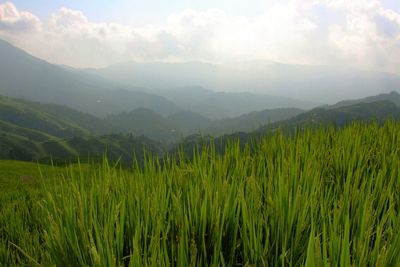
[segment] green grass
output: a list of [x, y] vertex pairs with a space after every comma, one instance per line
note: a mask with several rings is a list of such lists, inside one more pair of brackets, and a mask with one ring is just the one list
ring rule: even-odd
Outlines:
[[[17, 195], [1, 203], [0, 262], [8, 266], [243, 266], [399, 266], [400, 256], [400, 123], [388, 122], [382, 126], [375, 124], [353, 124], [339, 130], [332, 128], [308, 129], [288, 137], [278, 132], [242, 147], [234, 140], [229, 143], [222, 156], [211, 146], [205, 147], [190, 160], [182, 153], [179, 159], [166, 158], [162, 165], [150, 156], [142, 168], [136, 166], [129, 170], [104, 163], [100, 166], [70, 166], [64, 169], [46, 167], [39, 184], [35, 186], [27, 184], [10, 191], [2, 190], [5, 195], [12, 191]], [[9, 177], [19, 177], [21, 169], [35, 171], [32, 164], [6, 172], [7, 165], [2, 163], [0, 170]], [[13, 200], [20, 204], [12, 207]], [[2, 180], [5, 188], [10, 185]]]

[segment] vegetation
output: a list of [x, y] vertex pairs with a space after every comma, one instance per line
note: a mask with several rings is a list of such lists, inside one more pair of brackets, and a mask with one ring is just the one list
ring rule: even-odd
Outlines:
[[310, 111], [298, 115], [285, 121], [281, 121], [261, 127], [256, 131], [261, 132], [269, 131], [267, 129], [279, 129], [277, 128], [293, 129], [300, 127], [313, 125], [315, 126], [332, 124], [338, 127], [341, 127], [354, 121], [362, 121], [366, 122], [371, 121], [382, 123], [388, 119], [400, 119], [400, 107], [390, 101], [384, 100], [386, 101], [376, 101], [368, 103], [359, 103], [347, 106], [342, 106], [334, 108], [316, 108]]
[[331, 106], [328, 106], [328, 108], [337, 108], [342, 107], [349, 106], [362, 103], [370, 103], [378, 101], [388, 101], [392, 102], [398, 106], [400, 106], [400, 95], [397, 91], [393, 91], [389, 93], [385, 93], [373, 96], [369, 96], [361, 99], [353, 100], [347, 100], [341, 101]]
[[0, 79], [1, 83], [0, 88], [0, 94], [6, 96], [62, 105], [95, 115], [104, 116], [110, 113], [117, 113], [125, 111], [129, 111], [141, 107], [148, 108], [163, 114], [171, 114], [180, 110], [175, 104], [163, 97], [144, 92], [142, 89], [132, 86], [125, 86], [118, 82], [111, 81], [94, 74], [89, 73], [88, 71], [65, 67], [48, 63], [25, 52], [0, 39]]
[[116, 129], [116, 132], [131, 133], [137, 136], [144, 135], [155, 140], [176, 141], [179, 139], [181, 131], [180, 125], [174, 121], [164, 117], [149, 109], [140, 108], [134, 110], [130, 112], [126, 112], [120, 113], [116, 115], [109, 115], [106, 119], [106, 123], [110, 125], [114, 129]]
[[[15, 179], [33, 170], [16, 162], [1, 162], [0, 173], [3, 188], [0, 205], [0, 262], [8, 266], [218, 266], [396, 266], [400, 259], [400, 123], [389, 121], [383, 125], [355, 123], [344, 128], [305, 128], [288, 137], [278, 130], [259, 140], [243, 145], [232, 139], [228, 143], [223, 154], [216, 153], [214, 145], [206, 145], [190, 159], [182, 152], [178, 158], [170, 156], [160, 162], [157, 157], [149, 156], [142, 168], [135, 163], [130, 170], [108, 164], [85, 166], [71, 166], [64, 170], [40, 166], [42, 177], [36, 185], [31, 185], [29, 179]], [[4, 170], [12, 170], [8, 175]]]
[[[163, 116], [150, 109], [138, 108], [129, 112], [122, 112], [118, 114], [110, 114], [104, 119], [60, 105], [42, 103], [4, 97], [0, 97], [0, 131], [9, 132], [29, 138], [35, 141], [43, 140], [42, 136], [37, 135], [38, 131], [53, 139], [79, 137], [96, 136], [114, 133], [132, 134], [137, 137], [143, 135], [152, 139], [173, 142], [179, 141], [184, 136], [200, 132], [207, 134], [212, 134], [216, 136], [237, 131], [251, 131], [264, 124], [290, 118], [302, 112], [298, 109], [276, 109], [253, 112], [234, 118], [229, 118], [213, 121], [191, 111], [181, 111], [168, 116]], [[35, 130], [35, 135], [29, 130]]]
[[40, 131], [57, 137], [66, 138], [81, 135], [79, 136], [86, 135], [93, 133], [105, 132], [105, 126], [101, 127], [101, 120], [93, 116], [73, 110], [69, 108], [57, 105], [43, 104], [21, 100], [3, 97], [0, 96], [0, 121], [14, 124], [16, 126]]

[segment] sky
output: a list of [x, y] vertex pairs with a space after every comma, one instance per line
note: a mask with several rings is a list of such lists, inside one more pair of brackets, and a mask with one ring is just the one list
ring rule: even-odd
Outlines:
[[263, 60], [294, 64], [317, 65], [330, 65], [396, 73], [400, 73], [400, 0], [394, 0], [203, 0], [117, 0], [113, 1], [99, 0], [24, 0], [0, 1], [0, 37], [36, 56], [53, 63], [79, 67], [102, 67], [119, 62], [130, 61], [148, 62], [153, 61], [179, 62], [186, 61], [200, 61], [216, 63], [225, 63], [258, 60]]

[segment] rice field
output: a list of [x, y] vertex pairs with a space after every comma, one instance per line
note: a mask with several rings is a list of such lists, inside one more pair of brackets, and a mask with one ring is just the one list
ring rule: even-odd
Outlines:
[[[135, 162], [130, 170], [105, 162], [101, 165], [56, 168], [40, 166], [39, 178], [34, 184], [21, 178], [17, 184], [2, 182], [0, 210], [0, 264], [6, 266], [281, 266], [400, 266], [400, 123], [389, 121], [383, 125], [354, 123], [342, 129], [332, 127], [302, 130], [292, 135], [275, 132], [242, 146], [237, 140], [230, 140], [222, 155], [211, 145], [207, 145], [193, 155], [180, 154], [178, 158], [171, 156], [161, 161], [149, 155], [143, 167]], [[8, 165], [0, 165], [0, 172]]]

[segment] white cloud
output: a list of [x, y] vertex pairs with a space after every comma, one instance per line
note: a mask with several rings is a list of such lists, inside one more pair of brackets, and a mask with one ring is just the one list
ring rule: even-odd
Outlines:
[[398, 66], [400, 62], [400, 14], [383, 8], [379, 1], [371, 0], [358, 0], [352, 1], [336, 0], [330, 0], [328, 5], [332, 7], [346, 10], [346, 14], [345, 21], [341, 24], [333, 26], [329, 34], [329, 39], [336, 51], [337, 57], [335, 59], [343, 64], [365, 67], [383, 71], [398, 72]]
[[33, 30], [40, 30], [40, 21], [37, 17], [32, 14], [28, 12], [22, 12], [18, 11], [16, 7], [10, 2], [5, 3], [0, 5], [0, 31], [5, 32], [9, 32], [18, 33], [25, 32]]
[[[56, 63], [82, 67], [93, 66], [102, 66], [121, 61], [135, 60], [142, 61], [152, 61], [157, 60], [176, 61], [199, 60], [217, 62], [237, 60], [271, 60], [290, 63], [305, 64], [334, 64], [396, 72], [400, 61], [400, 15], [394, 11], [383, 8], [378, 0], [291, 0], [268, 5], [264, 13], [253, 17], [235, 16], [230, 15], [221, 10], [209, 10], [203, 11], [185, 10], [170, 15], [162, 25], [151, 25], [135, 27], [111, 23], [96, 23], [91, 21], [80, 11], [62, 8], [50, 16], [49, 21], [41, 21], [31, 13], [20, 11], [11, 3], [0, 4], [0, 36], [35, 55]], [[343, 16], [326, 25], [322, 25], [323, 14], [319, 14], [318, 7], [323, 7], [334, 15], [338, 10]]]

